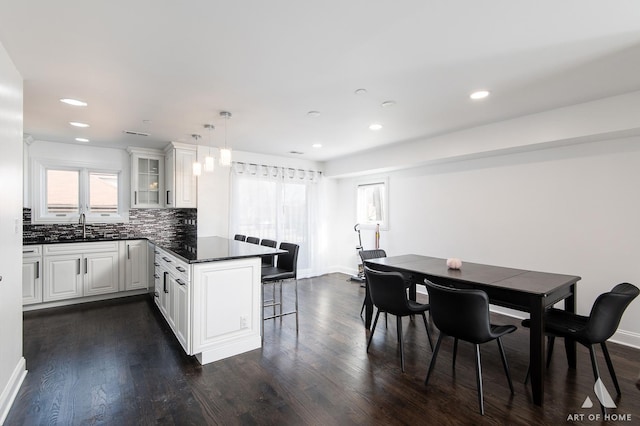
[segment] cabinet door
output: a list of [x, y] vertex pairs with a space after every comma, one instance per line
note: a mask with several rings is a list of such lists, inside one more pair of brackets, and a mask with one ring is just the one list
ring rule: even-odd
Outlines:
[[177, 289], [178, 285], [173, 275], [167, 273], [167, 288], [169, 292], [167, 295], [167, 319], [171, 327], [175, 333], [176, 327], [176, 315], [177, 317], [176, 305]]
[[41, 262], [41, 258], [25, 258], [23, 261], [22, 273], [23, 305], [27, 305], [42, 302], [42, 295]]
[[169, 318], [170, 292], [170, 276], [169, 272], [163, 270], [161, 275], [162, 285], [162, 290], [160, 294], [160, 305], [161, 311], [168, 322], [170, 322]]
[[164, 206], [164, 201], [162, 196], [164, 191], [164, 156], [160, 154], [158, 155], [133, 153], [132, 158], [131, 176], [132, 182], [132, 196], [131, 205], [135, 208], [155, 208]]
[[154, 283], [154, 290], [153, 294], [155, 303], [161, 310], [162, 302], [161, 297], [163, 293], [162, 277], [162, 273], [156, 268], [153, 273]]
[[103, 294], [118, 292], [118, 252], [112, 253], [100, 253], [86, 254], [83, 259], [84, 263], [83, 269], [84, 277], [84, 296]]
[[189, 285], [181, 280], [174, 280], [175, 286], [173, 289], [174, 317], [174, 325], [175, 335], [187, 353], [190, 353], [187, 347], [187, 339], [189, 314], [188, 291]]
[[44, 257], [44, 275], [43, 298], [44, 302], [80, 297], [83, 295], [81, 264], [81, 260], [82, 256], [76, 255], [63, 255], [59, 256]]
[[184, 208], [197, 208], [197, 179], [193, 174], [192, 167], [193, 163], [197, 161], [197, 151], [184, 149], [176, 149], [174, 153], [175, 157], [175, 207]]
[[146, 241], [128, 241], [125, 245], [126, 252], [125, 273], [125, 290], [145, 289], [148, 288], [147, 247]]

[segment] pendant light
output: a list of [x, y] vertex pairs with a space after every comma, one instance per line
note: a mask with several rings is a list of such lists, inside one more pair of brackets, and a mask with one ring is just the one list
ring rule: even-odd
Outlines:
[[[192, 171], [194, 176], [200, 176], [202, 173], [202, 164], [200, 163], [196, 160], [192, 165]], [[198, 140], [201, 136], [197, 134], [193, 134], [191, 136], [195, 141], [196, 146]]]
[[221, 111], [220, 116], [225, 119], [225, 144], [224, 148], [220, 148], [220, 153], [219, 164], [224, 167], [228, 167], [231, 166], [231, 149], [227, 145], [227, 122], [232, 116], [231, 112], [225, 111]]
[[[204, 163], [204, 171], [207, 172], [213, 172], [215, 168], [215, 160], [211, 153], [211, 145], [213, 141], [213, 137], [211, 135], [210, 140], [211, 138], [211, 143], [208, 147], [208, 154], [205, 158]], [[205, 123], [204, 128], [209, 130], [210, 135], [212, 134], [212, 130], [216, 129], [215, 128], [213, 124], [206, 124]]]

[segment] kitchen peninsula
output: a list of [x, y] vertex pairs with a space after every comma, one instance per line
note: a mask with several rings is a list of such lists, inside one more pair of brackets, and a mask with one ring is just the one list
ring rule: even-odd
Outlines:
[[261, 347], [261, 256], [283, 253], [280, 250], [219, 237], [198, 238], [195, 246], [186, 245], [169, 248], [156, 245], [154, 264], [154, 300], [187, 354], [195, 356], [202, 365]]

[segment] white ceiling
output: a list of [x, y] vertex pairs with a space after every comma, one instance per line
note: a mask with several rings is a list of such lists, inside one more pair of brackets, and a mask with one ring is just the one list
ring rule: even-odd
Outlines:
[[[635, 0], [540, 0], [536, 1], [488, 0], [433, 1], [343, 0], [304, 1], [126, 0], [95, 1], [79, 0], [0, 0], [0, 40], [24, 78], [24, 131], [37, 139], [73, 143], [76, 136], [88, 137], [97, 146], [164, 146], [169, 141], [192, 142], [191, 133], [204, 135], [199, 144], [224, 145], [224, 123], [218, 112], [228, 109], [234, 116], [228, 123], [228, 143], [237, 150], [288, 156], [290, 151], [303, 151], [302, 158], [321, 161], [386, 144], [420, 139], [478, 125], [640, 89], [640, 3]], [[481, 88], [490, 90], [493, 96], [483, 101], [470, 101], [468, 93]], [[86, 100], [87, 108], [71, 107], [58, 102], [63, 96]], [[73, 128], [68, 121], [84, 121], [92, 125], [87, 129]], [[149, 137], [124, 135], [123, 130], [147, 132]], [[376, 133], [367, 128], [373, 121], [385, 127]], [[383, 108], [382, 101], [396, 100], [394, 107]], [[212, 133], [203, 128], [205, 122], [217, 126]], [[308, 117], [309, 110], [321, 111], [319, 117]], [[365, 95], [353, 94], [359, 87], [368, 89]], [[321, 142], [323, 149], [310, 147]]]

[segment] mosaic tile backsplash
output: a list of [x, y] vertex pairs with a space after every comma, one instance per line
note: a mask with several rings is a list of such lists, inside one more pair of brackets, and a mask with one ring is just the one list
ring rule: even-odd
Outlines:
[[[195, 245], [197, 238], [197, 209], [130, 209], [129, 214], [129, 223], [99, 223], [86, 225], [87, 238], [121, 238], [144, 237], [165, 246], [170, 247], [176, 245]], [[31, 208], [23, 208], [23, 242], [28, 243], [51, 242], [82, 239], [82, 226], [78, 224], [31, 224]]]

